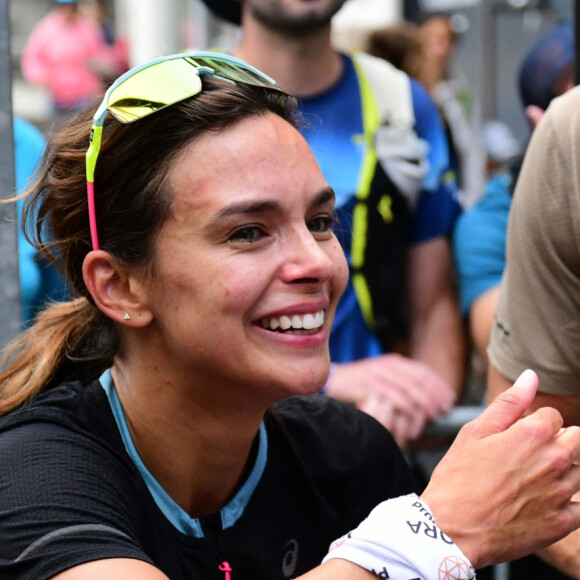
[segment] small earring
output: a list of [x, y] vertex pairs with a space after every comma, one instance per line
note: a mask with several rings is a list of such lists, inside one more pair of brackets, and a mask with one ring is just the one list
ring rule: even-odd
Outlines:
[[130, 320], [131, 318], [131, 317], [126, 311], [123, 316], [123, 319], [126, 320]]

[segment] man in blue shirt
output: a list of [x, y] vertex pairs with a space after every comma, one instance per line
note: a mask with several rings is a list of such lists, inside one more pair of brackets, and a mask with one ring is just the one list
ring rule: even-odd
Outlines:
[[[426, 422], [449, 410], [455, 400], [463, 378], [463, 337], [453, 285], [452, 264], [447, 236], [460, 209], [454, 180], [450, 175], [447, 143], [436, 108], [422, 87], [383, 61], [374, 58], [369, 65], [331, 48], [331, 17], [340, 9], [345, 0], [299, 1], [223, 0], [206, 3], [217, 15], [242, 26], [242, 38], [234, 54], [275, 78], [282, 87], [299, 97], [307, 126], [302, 130], [337, 197], [338, 235], [351, 266], [351, 281], [340, 303], [331, 338], [331, 357], [334, 363], [325, 393], [354, 404], [375, 416], [391, 430], [401, 445], [419, 436]], [[381, 132], [368, 129], [368, 123], [391, 91], [365, 93], [367, 71], [376, 69], [387, 77], [392, 76], [402, 99], [392, 107], [394, 117], [407, 108], [412, 119], [413, 138], [405, 148], [406, 139], [388, 139], [389, 132], [397, 129], [395, 122]], [[371, 232], [372, 220], [379, 212], [386, 227], [378, 239]], [[368, 218], [361, 226], [357, 205]], [[376, 264], [371, 255], [378, 248], [381, 258]], [[404, 356], [391, 352], [404, 344]], [[371, 279], [376, 273], [383, 281]], [[373, 160], [376, 151], [381, 163]], [[414, 160], [405, 159], [410, 151]], [[391, 188], [393, 181], [402, 187]], [[385, 313], [376, 312], [381, 305]]]

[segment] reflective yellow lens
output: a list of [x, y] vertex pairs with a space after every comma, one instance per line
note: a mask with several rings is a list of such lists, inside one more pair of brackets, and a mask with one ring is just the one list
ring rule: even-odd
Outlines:
[[168, 106], [197, 94], [201, 91], [202, 83], [194, 67], [184, 59], [175, 59], [161, 62], [144, 69], [128, 78], [112, 91], [109, 97], [107, 105], [110, 112], [121, 122], [129, 123], [146, 116]]

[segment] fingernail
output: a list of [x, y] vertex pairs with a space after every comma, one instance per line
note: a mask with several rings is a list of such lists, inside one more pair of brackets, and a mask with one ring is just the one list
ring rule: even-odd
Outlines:
[[535, 381], [536, 373], [532, 369], [527, 369], [521, 373], [519, 377], [515, 380], [514, 386], [524, 387], [528, 387]]

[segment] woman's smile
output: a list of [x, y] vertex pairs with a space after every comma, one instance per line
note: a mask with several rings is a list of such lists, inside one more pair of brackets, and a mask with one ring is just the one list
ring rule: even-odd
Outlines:
[[277, 317], [265, 318], [259, 321], [259, 324], [262, 328], [282, 333], [286, 332], [302, 334], [313, 334], [319, 330], [324, 325], [324, 311], [320, 310], [316, 312], [303, 315], [295, 314], [290, 316], [284, 315]]

